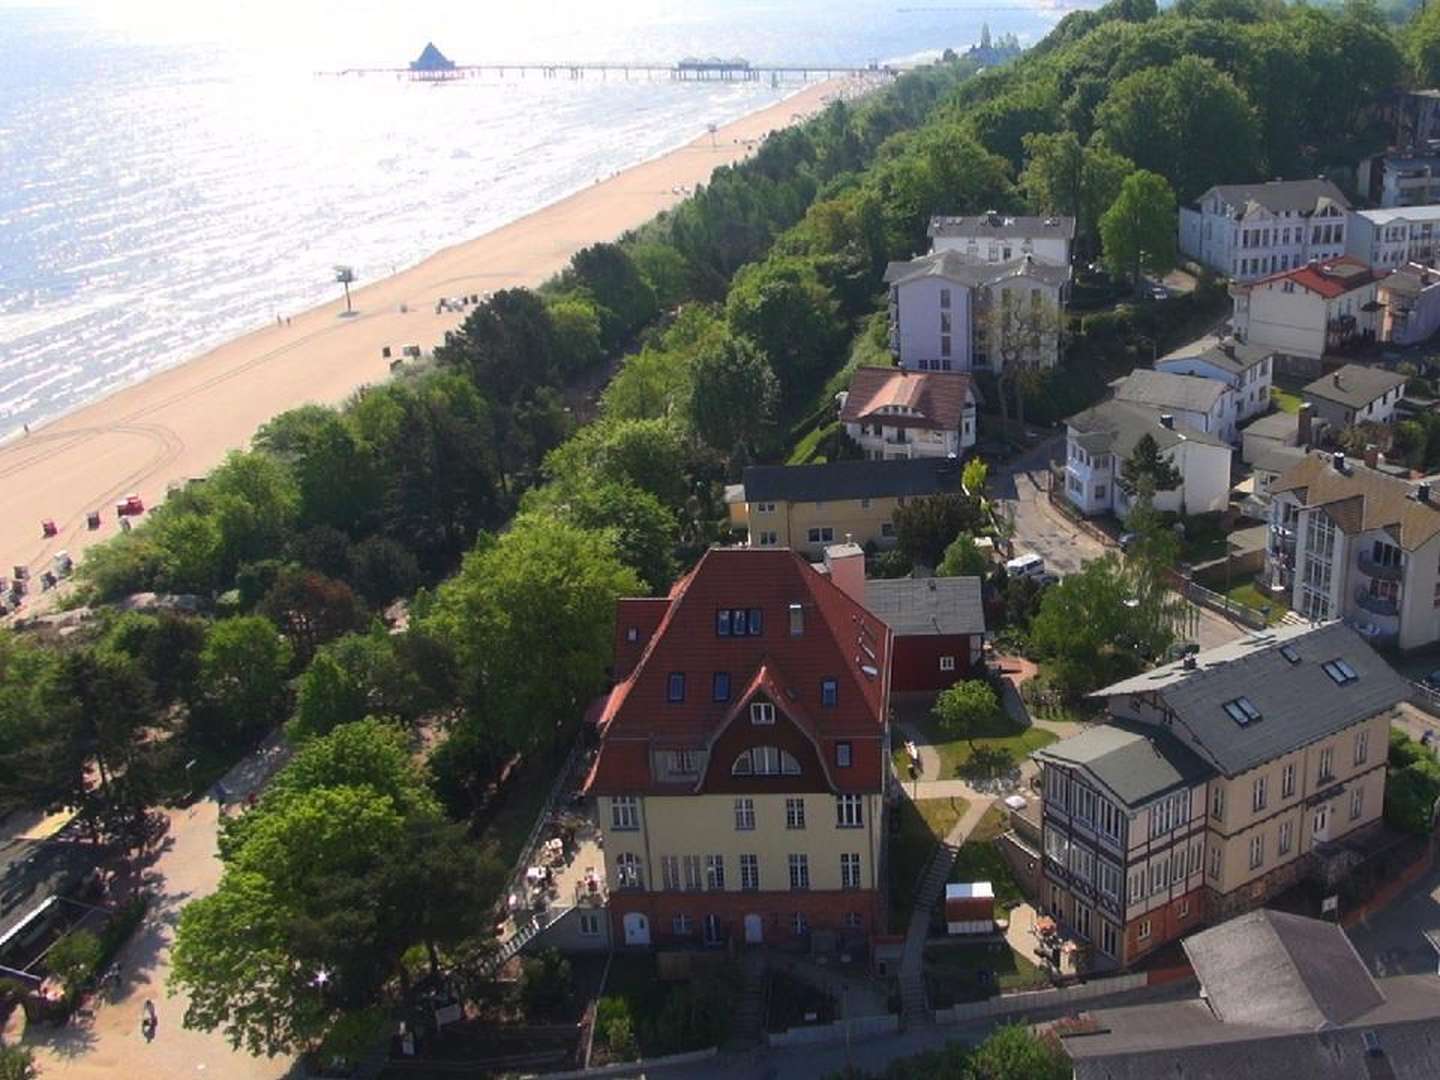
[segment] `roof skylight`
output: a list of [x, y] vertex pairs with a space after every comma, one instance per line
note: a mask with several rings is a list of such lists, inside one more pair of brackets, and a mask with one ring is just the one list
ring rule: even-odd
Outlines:
[[1243, 727], [1261, 719], [1261, 713], [1247, 697], [1242, 696], [1224, 704], [1223, 708], [1227, 715], [1239, 725]]
[[1281, 646], [1279, 650], [1280, 654], [1292, 665], [1300, 662], [1300, 658], [1292, 645], [1287, 643]]
[[1338, 685], [1343, 686], [1358, 680], [1358, 673], [1343, 658], [1336, 658], [1321, 665], [1326, 674]]

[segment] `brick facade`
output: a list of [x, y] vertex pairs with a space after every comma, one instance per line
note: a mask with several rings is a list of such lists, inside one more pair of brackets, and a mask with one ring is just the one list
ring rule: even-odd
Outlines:
[[[733, 939], [744, 943], [746, 915], [760, 915], [765, 944], [793, 944], [806, 942], [809, 934], [795, 934], [794, 913], [804, 914], [809, 930], [824, 930], [855, 939], [866, 939], [874, 928], [880, 927], [880, 897], [876, 890], [814, 891], [763, 891], [751, 892], [717, 891], [614, 892], [608, 900], [615, 943], [625, 944], [625, 915], [639, 912], [648, 918], [651, 945], [703, 943], [704, 917], [714, 915], [719, 919], [721, 943]], [[688, 915], [692, 924], [689, 933], [681, 936], [674, 931], [674, 918]], [[860, 926], [845, 926], [847, 916], [858, 916]]]
[[[1123, 963], [1128, 966], [1158, 948], [1190, 933], [1207, 919], [1207, 890], [1201, 888], [1175, 899], [1126, 924], [1124, 930]], [[1141, 932], [1149, 922], [1149, 934], [1142, 939]]]

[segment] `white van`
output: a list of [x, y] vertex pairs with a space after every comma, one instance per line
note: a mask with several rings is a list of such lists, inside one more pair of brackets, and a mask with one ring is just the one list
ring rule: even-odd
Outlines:
[[1031, 553], [1018, 556], [1007, 561], [1005, 566], [1008, 577], [1022, 577], [1041, 578], [1045, 573], [1045, 563], [1043, 557], [1037, 554]]

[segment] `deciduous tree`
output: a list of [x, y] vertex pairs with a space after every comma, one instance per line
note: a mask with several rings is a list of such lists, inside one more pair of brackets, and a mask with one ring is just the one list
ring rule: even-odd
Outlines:
[[1126, 178], [1115, 201], [1102, 218], [1100, 226], [1106, 264], [1115, 272], [1128, 277], [1138, 285], [1143, 271], [1162, 276], [1175, 266], [1176, 258], [1175, 236], [1176, 205], [1174, 192], [1162, 176], [1141, 169]]
[[995, 692], [988, 683], [981, 679], [969, 679], [957, 683], [938, 694], [933, 714], [942, 732], [950, 739], [965, 738], [973, 749], [975, 737], [992, 727], [1001, 714], [1000, 704]]

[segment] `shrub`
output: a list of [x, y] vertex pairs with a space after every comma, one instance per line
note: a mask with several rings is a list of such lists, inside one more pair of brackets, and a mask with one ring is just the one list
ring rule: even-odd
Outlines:
[[1390, 773], [1385, 792], [1384, 818], [1392, 827], [1418, 835], [1426, 835], [1431, 831], [1434, 807], [1440, 796], [1440, 764], [1426, 748], [1403, 733], [1391, 730], [1389, 759]]
[[56, 941], [45, 955], [45, 965], [63, 984], [66, 997], [73, 998], [94, 976], [102, 957], [101, 940], [92, 932], [81, 929], [72, 931]]
[[572, 991], [571, 967], [569, 961], [554, 948], [542, 951], [533, 959], [527, 959], [523, 965], [520, 992], [526, 1013], [543, 1013], [558, 1010], [568, 1002]]
[[636, 1048], [635, 1038], [632, 1024], [628, 1015], [619, 1015], [612, 1018], [605, 1026], [603, 1030], [604, 1041], [614, 1057], [627, 1060], [635, 1055]]

